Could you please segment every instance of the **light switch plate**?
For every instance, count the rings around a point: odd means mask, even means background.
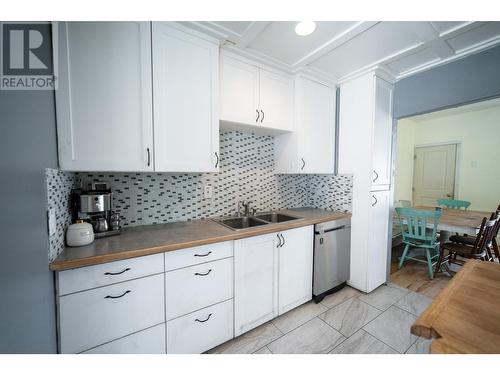
[[[56,234],[56,217],[54,209],[50,209],[49,211],[48,209],[48,225],[49,237],[51,237]]]

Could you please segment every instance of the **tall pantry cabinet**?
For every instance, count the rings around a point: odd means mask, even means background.
[[[350,285],[365,292],[370,292],[387,281],[389,249],[389,230],[391,171],[392,137],[392,108],[393,86],[372,72],[341,84],[340,90],[339,145],[339,173],[353,174],[353,201],[351,225],[351,272]]]

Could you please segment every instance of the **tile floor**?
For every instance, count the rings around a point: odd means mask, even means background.
[[[428,353],[430,342],[409,333],[411,325],[432,301],[428,297],[388,282],[367,295],[349,287],[345,287],[338,292],[327,297],[319,304],[309,302],[277,318],[209,351],[209,353],[223,353],[287,354],[314,353],[349,354],[349,353],[368,354],[372,353],[387,354],[407,353],[411,354]]]

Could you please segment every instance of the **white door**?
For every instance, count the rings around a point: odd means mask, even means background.
[[[373,146],[373,164],[372,185],[376,186],[383,185],[389,185],[391,178],[391,161],[392,139],[392,85],[375,76],[375,98],[374,121]]]
[[[153,150],[150,23],[145,22],[62,22],[59,25],[59,89],[55,91],[56,98],[59,160],[61,169],[75,171],[153,171]]]
[[[279,291],[278,295],[279,303],[279,314],[282,314],[308,301],[312,298],[313,247],[313,226],[307,226],[278,233],[282,238],[282,243],[279,247]]]
[[[298,87],[296,100],[299,132],[300,135],[298,140],[299,148],[299,167],[301,173],[334,173],[335,123],[335,89],[306,79],[300,79],[296,81]]]
[[[454,193],[456,162],[456,144],[447,145],[418,147],[415,148],[414,162],[414,178],[413,182],[414,194],[414,205],[435,206],[438,198],[453,199]]]
[[[284,130],[292,130],[293,126],[293,79],[260,69],[260,91],[259,102],[260,116],[259,124],[269,128]]]
[[[367,286],[366,293],[370,292],[387,281],[388,247],[388,233],[389,211],[389,200],[390,190],[371,192],[372,202],[369,211],[369,235],[367,265]]]
[[[235,279],[234,300],[235,326],[235,335],[237,336],[256,327],[278,315],[278,253],[277,249],[278,241],[277,233],[273,233],[234,241],[234,275]]]
[[[258,125],[261,116],[259,111],[259,69],[256,67],[225,56],[222,56],[221,61],[220,75],[221,73],[220,90],[221,101],[220,106],[220,120],[254,125]]]
[[[155,171],[166,172],[210,172],[218,170],[219,158],[218,142],[219,134],[217,105],[218,101],[218,45],[181,31],[165,23],[154,22],[152,33],[153,57],[153,73],[155,166]]]

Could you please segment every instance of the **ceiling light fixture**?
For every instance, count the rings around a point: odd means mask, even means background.
[[[295,29],[296,34],[297,34],[301,36],[305,36],[309,35],[315,31],[316,27],[316,23],[313,21],[301,21],[296,24]]]

